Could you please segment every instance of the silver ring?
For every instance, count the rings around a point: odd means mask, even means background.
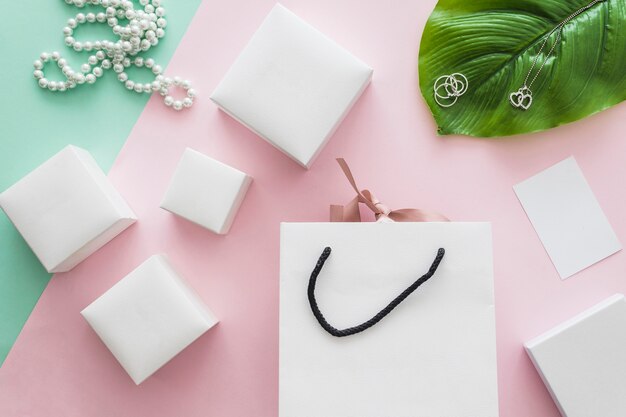
[[[459,97],[466,93],[468,86],[468,80],[462,73],[454,73],[450,75],[443,75],[437,78],[434,84],[434,98],[438,105],[445,108],[450,107],[456,103]]]

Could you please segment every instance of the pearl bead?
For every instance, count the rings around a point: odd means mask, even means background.
[[[35,60],[33,74],[39,85],[52,91],[65,91],[84,83],[93,84],[103,75],[105,70],[112,68],[126,88],[141,93],[159,92],[165,99],[166,104],[178,110],[192,106],[196,91],[191,89],[189,81],[177,77],[173,79],[162,76],[163,68],[151,60],[136,55],[143,51],[147,51],[152,47],[158,45],[160,39],[164,37],[167,24],[165,17],[166,12],[162,5],[162,0],[139,0],[140,7],[136,7],[132,0],[65,0],[66,3],[81,8],[92,5],[102,7],[97,13],[89,10],[77,13],[75,17],[68,19],[67,24],[63,27],[64,43],[76,51],[95,51],[80,68],[80,71],[74,71],[62,57],[59,52],[42,53],[39,60]],[[72,35],[79,24],[96,22],[106,23],[118,37],[117,41],[102,40],[78,42]],[[125,69],[132,65],[139,67],[146,66],[156,75],[154,81],[146,83],[136,83],[129,79]],[[45,78],[43,70],[45,65],[50,60],[55,61],[63,74],[67,77],[67,81],[50,81]],[[181,100],[175,100],[167,93],[172,84],[186,89],[187,97]],[[127,20],[122,25],[118,19]]]

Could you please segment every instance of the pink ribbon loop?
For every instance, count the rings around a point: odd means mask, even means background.
[[[449,221],[448,218],[438,213],[410,208],[392,210],[375,197],[373,193],[367,189],[359,190],[353,175],[346,162],[343,158],[337,158],[337,161],[353,189],[357,195],[349,202],[345,205],[330,205],[330,222],[360,222],[361,218],[359,210],[359,204],[363,202],[374,214],[377,221],[385,219],[397,222],[434,222]]]

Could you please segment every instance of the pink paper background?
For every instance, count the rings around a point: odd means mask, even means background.
[[[353,195],[333,158],[346,156],[361,186],[369,187],[390,206],[436,209],[457,221],[492,221],[494,232],[498,353],[501,417],[558,417],[558,412],[521,346],[524,341],[616,292],[626,292],[626,257],[621,252],[567,280],[561,281],[511,189],[513,184],[570,155],[575,156],[619,237],[626,242],[626,201],[622,178],[626,176],[625,105],[621,105],[586,120],[541,134],[498,140],[435,136],[435,124],[417,89],[416,62],[420,33],[436,0],[393,2],[350,0],[284,1],[285,5],[375,68],[373,81],[309,172],[304,170],[219,110],[207,98],[272,6],[273,1],[205,0],[166,72],[191,78],[201,96],[191,110],[176,114],[163,106],[160,97],[152,97],[111,171],[111,179],[138,214],[141,221],[72,271],[54,276],[0,372],[0,415],[9,417],[172,416],[277,416],[279,221],[327,221],[329,203],[344,203]],[[150,255],[164,251],[221,319],[221,323],[137,388],[78,312]],[[255,180],[229,235],[219,237],[157,208],[180,155],[187,145],[252,174]]]

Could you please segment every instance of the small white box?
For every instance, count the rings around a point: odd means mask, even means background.
[[[525,344],[527,352],[557,405],[562,415],[566,417],[626,417],[626,300],[622,294],[616,294],[603,302]]]
[[[223,110],[303,166],[309,168],[316,157],[370,81],[373,70],[341,47],[278,3],[272,10],[211,96],[212,100]]]
[[[218,322],[216,318],[193,290],[177,274],[163,255],[156,255],[151,257],[92,303],[81,312],[83,316],[137,385],[142,382]]]
[[[227,234],[236,214],[252,181],[252,177],[238,170],[187,147],[182,156],[161,204],[162,208],[214,232],[220,234]]]
[[[107,243],[137,220],[136,216],[99,167],[94,159],[86,150],[69,145],[0,195],[0,205],[49,273],[68,271]]]

